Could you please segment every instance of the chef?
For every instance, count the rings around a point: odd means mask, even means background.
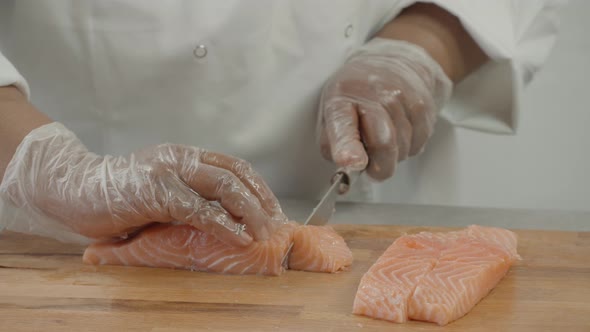
[[[153,222],[186,222],[230,244],[240,246],[267,239],[277,223],[286,219],[276,197],[317,198],[336,167],[367,171],[350,197],[374,201],[393,175],[406,180],[394,190],[401,195],[416,193],[414,186],[420,181],[435,181],[454,166],[449,161],[424,157],[445,137],[435,133],[437,122],[499,134],[512,134],[517,126],[520,94],[544,61],[554,41],[557,26],[556,11],[563,1],[481,0],[408,0],[161,1],[21,0],[0,3],[0,228],[52,237],[62,241],[83,242],[98,238],[122,236]],[[425,168],[403,160],[417,158],[434,166]]]

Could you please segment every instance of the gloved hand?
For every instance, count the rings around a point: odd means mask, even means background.
[[[366,168],[368,175],[377,180],[384,180],[393,175],[397,162],[420,153],[432,133],[438,113],[450,96],[452,89],[452,83],[437,62],[433,60],[425,50],[411,43],[380,38],[375,38],[359,49],[327,83],[324,87],[320,104],[319,136],[322,155],[327,159],[333,161],[339,166],[355,170],[361,170]]]
[[[100,156],[88,151],[73,133],[59,123],[53,123],[35,129],[25,137],[8,166],[0,188],[0,197],[7,208],[17,209],[19,213],[0,213],[0,221],[6,228],[68,240],[62,233],[69,231],[94,239],[122,236],[152,222],[184,222],[213,235],[228,244],[242,246],[252,242],[269,238],[275,224],[286,219],[275,196],[259,175],[253,171],[249,164],[236,158],[187,146],[166,144],[147,148],[127,157]],[[246,225],[247,229],[238,236],[240,225]]]

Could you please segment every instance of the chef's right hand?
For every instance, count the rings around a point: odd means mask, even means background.
[[[420,153],[433,133],[438,114],[450,96],[453,86],[440,65],[421,47],[408,42],[383,38],[375,38],[357,50],[330,79],[324,86],[320,103],[320,143],[322,155],[328,160],[332,160],[340,167],[356,170],[366,169],[368,175],[375,180],[382,181],[392,176],[398,162]]]
[[[65,226],[74,232],[95,239],[120,236],[155,221],[162,222],[182,221],[213,235],[227,244],[242,246],[269,238],[276,223],[286,219],[275,196],[267,185],[248,163],[239,159],[190,146],[166,144],[147,148],[125,157],[101,156],[89,152],[74,134],[62,125],[54,122],[40,127],[29,133],[20,144],[6,170],[4,178],[0,186],[0,197],[20,209],[28,209],[34,213],[31,219],[48,220]],[[29,220],[29,229],[34,233],[35,227],[48,227],[36,225],[34,220]],[[241,225],[246,225],[245,232],[240,232]]]

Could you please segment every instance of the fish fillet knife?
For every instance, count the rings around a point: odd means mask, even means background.
[[[331,181],[331,185],[327,191],[313,210],[303,225],[317,225],[319,226],[327,224],[335,211],[335,204],[338,196],[347,193],[350,188],[360,175],[361,171],[350,171],[342,168],[337,170]],[[283,258],[282,262],[283,266],[287,267],[288,259],[293,246],[292,242]]]

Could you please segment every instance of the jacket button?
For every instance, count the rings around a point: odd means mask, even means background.
[[[354,27],[353,24],[348,24],[350,25],[347,25],[344,32],[344,36],[347,38],[351,37],[354,31]]]
[[[207,56],[208,51],[206,46],[202,44],[200,44],[195,47],[193,51],[193,55],[197,58],[203,58]]]

